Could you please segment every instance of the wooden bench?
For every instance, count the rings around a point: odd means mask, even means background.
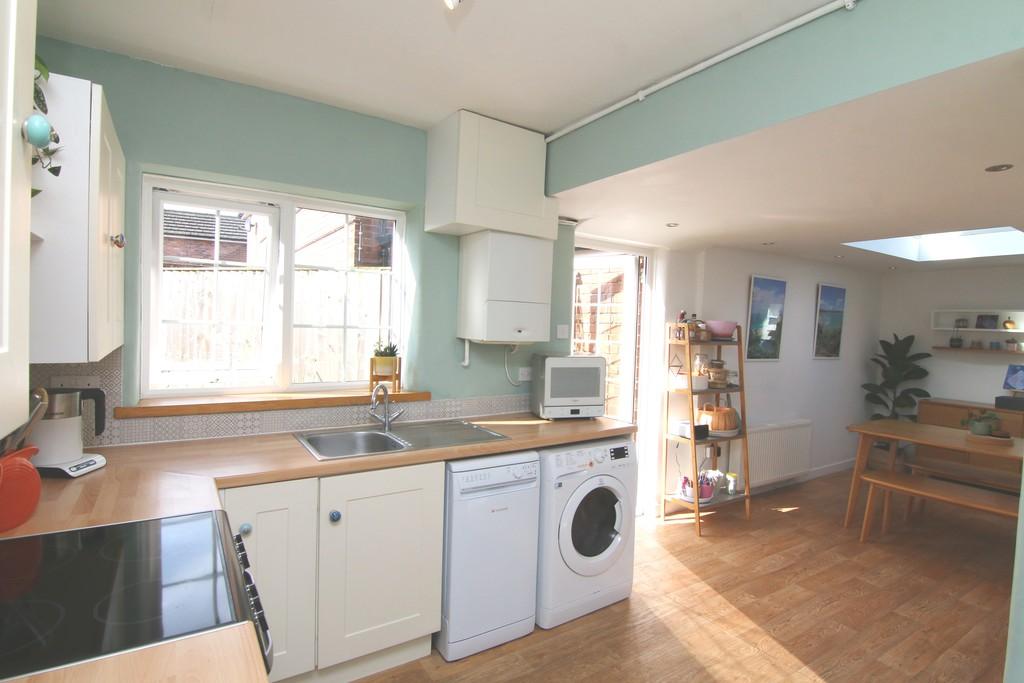
[[[904,463],[916,474],[951,480],[957,482],[996,489],[1019,495],[1021,490],[1021,475],[1010,471],[978,467],[968,464],[945,460],[918,456]]]
[[[1018,518],[1019,497],[944,480],[895,472],[873,471],[865,471],[860,478],[862,482],[869,485],[864,519],[860,536],[861,543],[867,540],[873,520],[875,495],[878,489],[888,492],[896,492],[923,499],[929,499],[1011,518]],[[888,530],[889,510],[889,497],[886,495],[882,531],[884,535]]]

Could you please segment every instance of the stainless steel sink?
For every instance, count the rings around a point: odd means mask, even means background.
[[[316,432],[297,434],[297,438],[316,458],[321,460],[342,458],[405,450],[410,447],[409,443],[391,434],[380,431],[359,431]]]
[[[327,460],[377,454],[414,449],[439,448],[506,439],[506,435],[460,420],[443,420],[395,424],[390,432],[359,427],[331,430],[322,430],[297,433],[296,438],[318,460]]]

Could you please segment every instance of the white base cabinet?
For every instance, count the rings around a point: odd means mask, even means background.
[[[30,360],[34,363],[97,362],[124,343],[124,245],[125,159],[100,84],[53,73],[43,87],[49,109],[48,118],[60,136],[59,151],[53,158],[53,165],[62,167],[58,178],[36,165],[33,169],[33,185],[42,192],[32,200],[31,229],[34,237],[31,250],[31,273]]]
[[[444,462],[431,463],[320,479],[318,653],[318,667],[322,669],[427,636],[440,629],[444,498]]]
[[[228,489],[221,493],[233,533],[241,533],[271,631],[274,649],[274,657],[270,680],[275,681],[313,670],[315,665],[316,619],[317,507],[318,479],[299,480]]]
[[[234,534],[241,532],[275,644],[271,681],[297,676],[296,681],[332,683],[353,680],[430,654],[431,634],[440,630],[445,464],[439,462],[376,471],[226,489],[220,495]]]

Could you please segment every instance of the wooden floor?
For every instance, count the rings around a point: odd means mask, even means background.
[[[705,537],[696,539],[689,521],[658,525],[642,524],[638,530],[635,584],[632,598],[549,631],[537,630],[530,636],[451,664],[436,654],[373,677],[377,681],[794,681],[1002,681],[1015,534],[1014,521],[929,503],[926,515],[902,523],[903,498],[895,497],[897,514],[891,534],[862,545],[857,540],[858,529],[841,529],[850,474],[842,473],[754,497],[752,521],[742,520],[742,506],[731,506],[706,517]]]

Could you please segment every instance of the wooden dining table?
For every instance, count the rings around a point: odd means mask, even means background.
[[[862,474],[866,468],[871,450],[876,440],[889,443],[889,469],[894,468],[897,449],[900,442],[936,447],[967,454],[984,455],[1021,463],[1024,459],[1024,439],[1012,437],[1012,444],[1006,445],[969,439],[967,430],[892,419],[880,419],[847,426],[848,431],[859,434],[860,438],[852,475],[847,507],[843,526],[849,528],[859,497]]]

